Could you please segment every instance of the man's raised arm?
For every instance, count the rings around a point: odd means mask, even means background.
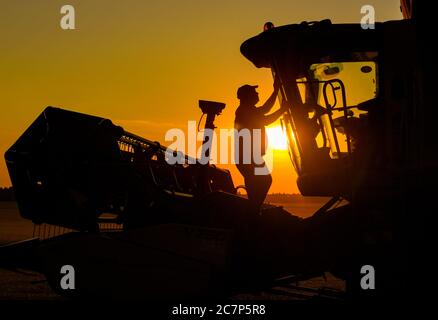
[[[271,110],[275,103],[279,90],[280,84],[277,76],[274,81],[274,90],[270,97],[267,100],[262,106],[258,108],[263,114],[267,114]]]

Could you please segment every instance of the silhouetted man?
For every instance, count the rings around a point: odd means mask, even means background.
[[[239,88],[237,92],[237,96],[240,101],[240,104],[235,113],[235,129],[239,130],[248,129],[251,134],[251,146],[243,146],[249,142],[239,138],[238,145],[238,153],[239,157],[236,160],[236,165],[241,174],[243,175],[248,196],[254,210],[258,212],[265,199],[271,185],[272,179],[271,175],[267,172],[263,175],[257,175],[254,168],[258,168],[266,167],[263,159],[256,162],[254,158],[253,150],[261,150],[261,156],[265,155],[266,145],[265,127],[278,119],[284,112],[282,108],[269,115],[265,115],[272,109],[278,94],[279,86],[278,79],[274,83],[274,91],[262,107],[255,107],[259,100],[259,96],[256,90],[258,86],[244,85]],[[254,145],[259,141],[254,141],[254,130],[260,130],[261,136],[260,146]],[[244,163],[244,151],[250,152],[250,163]]]

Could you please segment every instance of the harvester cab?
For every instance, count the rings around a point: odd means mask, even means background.
[[[394,111],[403,110],[410,97],[400,95],[403,85],[409,78],[415,64],[415,50],[406,46],[399,36],[409,41],[413,40],[412,24],[409,20],[377,23],[374,29],[363,29],[360,24],[332,24],[329,19],[324,21],[265,28],[263,33],[244,42],[241,47],[242,54],[257,66],[270,68],[281,80],[280,101],[289,107],[282,120],[283,127],[288,139],[290,155],[298,176],[298,187],[303,195],[314,196],[340,196],[351,198],[353,186],[358,183],[373,183],[380,180],[384,184],[385,178],[381,174],[395,156],[399,144],[393,144],[399,137],[394,120],[390,123]]]
[[[330,20],[273,27],[272,22],[265,25],[263,32],[241,44],[241,53],[258,68],[269,68],[281,81],[279,100],[288,108],[281,121],[288,140],[290,156],[298,175],[297,184],[302,195],[339,197],[347,200],[350,212],[348,228],[353,234],[350,270],[360,270],[360,266],[370,263],[381,271],[381,277],[388,281],[381,285],[394,293],[399,286],[395,279],[403,277],[397,266],[406,264],[407,259],[413,262],[411,270],[416,273],[415,261],[424,260],[423,250],[429,246],[423,231],[430,218],[428,206],[433,198],[432,184],[437,174],[436,144],[434,140],[433,121],[436,110],[427,62],[432,59],[426,37],[420,37],[428,28],[421,17],[427,7],[415,1],[413,7],[406,1],[401,3],[405,20],[375,23],[372,28],[365,28],[360,24],[332,24]],[[360,283],[358,278],[351,283]]]

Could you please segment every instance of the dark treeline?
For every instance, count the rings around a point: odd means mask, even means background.
[[[295,194],[281,193],[271,193],[273,194],[268,194],[265,201],[268,202],[288,202],[292,201],[298,197],[303,197],[299,194]]]
[[[268,202],[288,202],[301,196],[300,194],[275,193],[271,194],[268,194],[266,198],[267,203]],[[15,199],[13,190],[12,186],[7,188],[0,188],[0,201],[14,201]]]
[[[14,188],[10,187],[8,188],[0,188],[0,201],[14,201],[15,199],[13,189]]]

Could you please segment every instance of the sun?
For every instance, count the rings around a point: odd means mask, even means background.
[[[281,127],[282,126],[277,125],[277,126],[266,128],[266,133],[268,137],[268,145],[274,149],[279,150],[287,150],[288,146],[287,145],[287,139]]]

